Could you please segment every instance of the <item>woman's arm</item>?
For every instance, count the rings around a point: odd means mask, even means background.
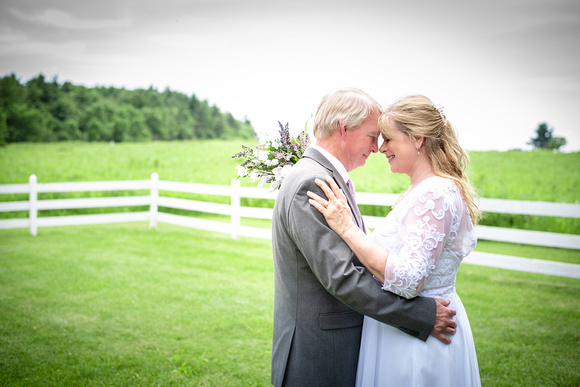
[[[325,217],[329,226],[346,242],[349,247],[362,263],[372,274],[383,282],[385,277],[385,268],[387,261],[389,252],[377,244],[361,229],[354,223],[347,199],[342,191],[333,179],[328,176],[326,178],[330,188],[320,179],[315,180],[316,184],[322,189],[329,200],[326,200],[311,191],[307,193],[310,198],[309,202],[322,213]]]
[[[454,203],[440,187],[427,188],[419,186],[416,190],[399,203],[399,215],[400,219],[397,229],[397,236],[402,244],[396,253],[391,253],[385,269],[385,277],[382,289],[393,292],[407,298],[411,298],[420,294],[434,270],[443,251],[446,241],[455,238],[456,230],[451,236],[453,219],[457,218]],[[380,239],[376,239],[379,244]]]
[[[451,211],[452,203],[446,202],[443,195],[426,192],[422,195],[420,200],[405,213],[402,223],[399,228],[399,236],[402,242],[402,247],[399,254],[391,253],[373,240],[354,224],[349,206],[346,198],[333,179],[326,177],[331,189],[323,182],[317,179],[316,184],[323,190],[329,201],[309,191],[309,202],[323,214],[328,224],[347,244],[367,269],[383,283],[383,289],[408,298],[416,297],[423,289],[429,277],[435,268],[437,261],[443,249],[445,239],[451,230],[452,215]]]

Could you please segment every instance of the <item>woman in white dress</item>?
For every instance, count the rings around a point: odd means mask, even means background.
[[[450,307],[456,310],[457,329],[449,346],[431,337],[425,343],[392,327],[365,316],[357,372],[357,386],[481,386],[473,337],[465,309],[455,289],[456,274],[462,260],[476,247],[474,228],[480,213],[474,201],[474,194],[465,173],[469,159],[467,154],[459,145],[452,126],[446,119],[441,109],[437,109],[427,97],[413,94],[388,107],[378,122],[383,141],[379,151],[387,157],[392,173],[406,173],[412,179],[409,189],[398,201],[386,218],[369,236],[354,224],[346,198],[332,179],[327,177],[330,187],[318,179],[317,183],[327,196],[328,201],[313,193],[309,194],[311,204],[323,214],[332,229],[340,235],[371,273],[381,281],[383,289],[407,298],[419,296],[451,300]]]

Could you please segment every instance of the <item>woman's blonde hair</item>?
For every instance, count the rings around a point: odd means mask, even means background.
[[[389,106],[382,114],[379,120],[379,127],[382,135],[387,138],[387,128],[390,121],[396,124],[397,128],[411,137],[424,137],[423,147],[436,175],[453,180],[459,188],[462,196],[467,204],[472,222],[475,226],[482,214],[475,202],[477,196],[469,181],[466,171],[469,161],[469,154],[460,147],[454,130],[451,124],[446,118],[442,110],[435,107],[430,99],[422,95],[410,95]]]
[[[341,120],[344,126],[350,129],[356,129],[371,115],[374,109],[381,111],[381,105],[366,93],[358,89],[352,88],[348,88],[339,90],[322,98],[315,115],[313,126],[313,134],[318,139],[324,139],[332,134]]]

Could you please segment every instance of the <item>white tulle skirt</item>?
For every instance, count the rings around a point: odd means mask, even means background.
[[[459,297],[455,294],[446,298],[451,300],[451,306],[457,313],[454,319],[458,325],[455,335],[451,336],[452,343],[447,345],[430,336],[425,342],[410,336],[397,329],[365,316],[358,364],[356,386],[362,387],[373,386],[427,386],[432,387],[439,386],[443,387],[458,386],[462,387],[481,386],[479,371],[472,333],[465,309]]]

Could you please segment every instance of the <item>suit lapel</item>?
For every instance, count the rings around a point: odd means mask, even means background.
[[[318,151],[312,148],[307,148],[304,154],[304,158],[310,158],[318,163],[328,170],[330,175],[336,182],[347,198],[348,203],[354,218],[355,222],[362,230],[366,232],[362,216],[350,191],[346,183],[338,172],[334,167],[331,162]]]

